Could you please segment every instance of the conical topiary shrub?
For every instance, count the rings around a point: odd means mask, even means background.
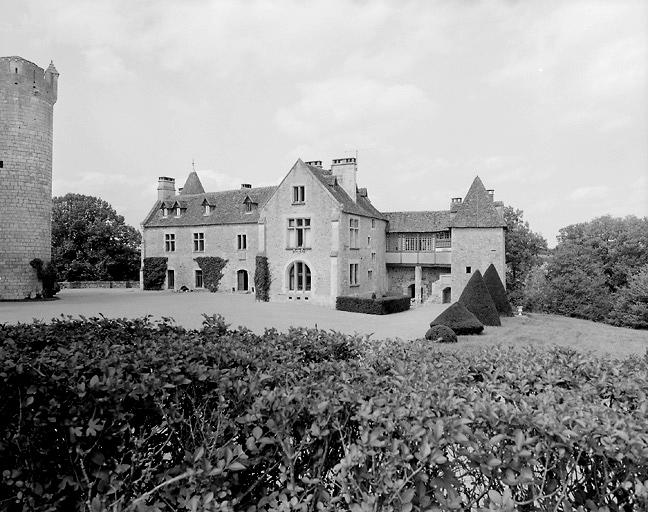
[[[499,275],[494,265],[492,263],[487,269],[483,276],[483,279],[499,314],[505,316],[513,316],[512,308],[507,296],[506,291]]]
[[[458,301],[462,304],[480,320],[484,325],[491,326],[501,326],[499,315],[497,309],[483,280],[481,272],[477,269],[472,276],[463,291]]]
[[[458,335],[466,335],[479,334],[483,331],[484,326],[475,315],[468,310],[463,304],[456,302],[450,306],[430,323],[430,327],[438,325],[444,325],[452,329]]]

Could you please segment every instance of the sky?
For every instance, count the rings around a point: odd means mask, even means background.
[[[475,175],[506,204],[523,210],[531,229],[544,235],[552,246],[560,228],[607,214],[648,216],[648,4],[645,0],[527,1],[419,0],[368,1],[142,0],[3,0],[0,4],[0,56],[19,55],[45,68],[53,60],[59,72],[59,94],[54,116],[53,194],[73,192],[102,197],[137,228],[156,200],[157,176],[174,176],[181,187],[194,165],[207,191],[278,184],[298,158],[324,161],[358,155],[358,186],[367,187],[373,204],[381,211],[448,209],[451,197],[464,197]]]

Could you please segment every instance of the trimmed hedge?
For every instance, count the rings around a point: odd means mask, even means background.
[[[500,315],[509,317],[513,316],[513,311],[503,284],[501,279],[494,265],[492,263],[484,273],[483,278],[485,284],[492,298],[497,310]]]
[[[468,335],[479,334],[483,331],[484,326],[475,315],[468,310],[462,303],[455,302],[438,316],[430,323],[430,328],[439,325],[443,325],[452,329],[456,335]]]
[[[210,317],[201,331],[188,331],[165,322],[154,324],[147,320],[92,319],[0,326],[0,508],[7,511],[86,510],[134,511],[211,510],[231,511],[308,510],[539,510],[645,510],[648,505],[648,425],[647,421],[648,358],[599,358],[564,348],[488,348],[466,351],[432,345],[424,340],[374,342],[329,332],[301,329],[280,333],[272,329],[259,336],[247,330],[231,331],[221,317]]]
[[[143,259],[143,290],[160,290],[163,288],[167,272],[167,263],[168,259],[165,257],[148,257]]]
[[[450,328],[444,325],[436,325],[430,327],[426,333],[425,339],[436,342],[441,343],[455,343],[458,341],[456,333]]]
[[[463,291],[458,301],[477,317],[479,321],[488,326],[501,326],[499,314],[491,296],[485,284],[480,271],[476,270],[471,277]]]
[[[389,314],[401,312],[410,309],[410,298],[405,296],[391,296],[379,298],[367,298],[351,296],[338,296],[336,299],[336,308],[337,310],[354,312],[379,315]]]

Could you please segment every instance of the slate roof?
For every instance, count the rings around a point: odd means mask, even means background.
[[[205,191],[201,182],[196,172],[192,171],[188,176],[186,181],[179,195],[185,195],[204,194]]]
[[[162,213],[162,201],[157,201],[143,223],[143,227],[165,227],[257,223],[260,209],[274,192],[277,186],[240,189],[216,192],[195,194],[184,194],[184,188],[182,194],[163,203],[172,205],[177,202],[185,204],[186,209],[180,217],[176,217],[172,211],[165,219]],[[259,206],[246,213],[244,204],[246,197]],[[208,215],[204,215],[203,205],[205,201],[213,206],[212,212]]]
[[[502,227],[506,226],[504,219],[497,211],[494,203],[485,188],[480,178],[476,176],[464,200],[458,208],[456,213],[451,222],[451,227],[475,227],[479,228]]]
[[[351,214],[382,219],[386,220],[384,215],[373,206],[367,195],[366,189],[356,190],[356,202],[353,201],[344,189],[340,186],[330,170],[326,170],[304,163],[300,159],[296,164],[305,166],[331,193],[335,199],[341,206],[343,212]]]
[[[440,211],[415,211],[393,212],[385,212],[383,215],[388,219],[388,231],[393,233],[398,232],[402,233],[415,232],[419,233],[424,232],[435,232],[448,230],[450,228],[451,214],[449,210],[444,210]]]

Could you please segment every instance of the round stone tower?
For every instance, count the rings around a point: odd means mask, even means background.
[[[58,74],[52,62],[46,70],[23,58],[15,57],[0,57],[0,210],[2,214],[0,224],[0,300],[33,297],[43,289],[29,261],[38,257],[45,262],[51,260],[52,157],[53,106],[57,99],[57,86]]]

